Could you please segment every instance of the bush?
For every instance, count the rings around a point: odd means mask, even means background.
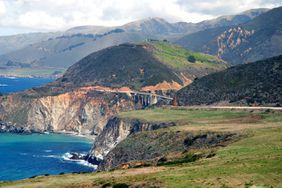
[[[109,183],[107,183],[103,185],[102,184],[102,188],[106,188],[111,187],[111,184]]]
[[[190,55],[191,56],[188,56],[187,60],[192,63],[195,63],[196,62],[196,58],[194,56]]]
[[[113,188],[128,188],[129,186],[127,184],[123,183],[119,183],[114,185],[113,184]]]

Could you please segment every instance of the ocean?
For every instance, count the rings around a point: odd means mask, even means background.
[[[4,133],[0,133],[0,181],[13,180],[17,180],[27,178],[38,175],[44,175],[48,174],[53,175],[62,173],[81,172],[90,172],[95,170],[95,167],[85,161],[73,161],[68,159],[69,153],[74,152],[82,153],[86,154],[90,149],[93,141],[80,137],[60,134],[41,134],[21,135]],[[42,78],[28,78],[0,77],[0,93],[4,94],[21,91],[34,87],[39,87],[52,81],[52,79]]]
[[[95,170],[95,167],[85,161],[74,161],[70,160],[65,156],[68,156],[70,152],[87,153],[91,147],[92,141],[81,137],[59,134],[42,134],[20,135],[15,134],[1,133],[0,136],[0,181],[11,180],[17,180],[27,178],[38,175],[44,175],[48,174],[53,175],[62,173],[81,172],[90,172]]]
[[[0,93],[4,93],[2,94],[8,93],[21,91],[34,87],[38,87],[46,84],[54,80],[50,79],[51,78],[27,78],[9,77],[0,77]]]

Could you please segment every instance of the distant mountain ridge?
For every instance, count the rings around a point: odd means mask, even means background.
[[[78,61],[82,58],[93,52],[112,46],[134,41],[143,41],[149,38],[164,39],[173,40],[187,33],[191,33],[208,28],[218,27],[224,25],[233,25],[239,23],[245,22],[266,11],[266,9],[258,9],[251,11],[255,14],[244,13],[232,16],[228,16],[202,22],[196,24],[192,23],[179,22],[175,23],[170,23],[160,18],[150,18],[141,20],[116,27],[90,26],[81,26],[72,28],[64,32],[55,34],[50,37],[48,34],[31,42],[23,43],[27,46],[19,45],[22,48],[14,47],[15,50],[8,49],[5,54],[0,55],[0,74],[6,69],[22,69],[24,66],[27,70],[31,68],[55,69],[60,68],[66,68]],[[16,41],[19,36],[11,36],[11,40]],[[9,45],[9,40],[5,42]],[[14,46],[18,46],[16,42]]]
[[[184,47],[194,51],[199,51],[215,55],[233,64],[239,64],[258,60],[282,54],[282,7],[278,7],[270,10],[265,13],[260,15],[249,21],[235,26],[218,27],[197,32],[183,37],[177,40],[176,43]]]
[[[47,39],[52,38],[61,35],[61,32],[57,32],[51,33],[34,33],[22,34],[7,36],[0,36],[0,55],[8,53],[12,51],[18,50],[27,46],[31,44],[36,43],[42,41],[49,40]]]

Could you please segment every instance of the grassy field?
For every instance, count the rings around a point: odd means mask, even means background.
[[[202,124],[206,124],[207,122],[212,123],[216,123],[219,121],[233,120],[237,119],[237,120],[241,119],[242,120],[250,118],[255,117],[264,122],[282,122],[282,116],[279,114],[273,114],[264,112],[252,113],[245,111],[239,111],[217,110],[199,110],[180,108],[176,109],[166,108],[155,108],[157,109],[139,110],[119,113],[119,117],[121,118],[136,119],[140,119],[144,121],[153,122],[176,122],[183,123]]]
[[[216,57],[206,54],[201,53],[193,52],[172,44],[164,42],[154,42],[152,43],[156,49],[154,52],[154,56],[162,62],[166,63],[174,68],[180,69],[190,67],[202,69],[200,68],[208,68],[221,69],[226,67],[226,65],[218,59]],[[196,62],[195,63],[187,61],[189,56],[194,56],[196,60]]]
[[[71,188],[86,187],[99,187],[109,185],[116,187],[126,187],[126,185],[145,187],[181,187],[185,188],[190,187],[219,187],[223,188],[234,187],[282,187],[282,115],[262,112],[213,111],[180,109],[153,109],[138,111],[121,113],[120,117],[160,122],[171,121],[177,122],[177,126],[169,128],[171,131],[196,132],[209,131],[211,130],[215,132],[220,131],[238,133],[242,135],[239,141],[234,142],[224,147],[219,147],[215,152],[215,156],[208,158],[203,158],[194,162],[139,168],[135,168],[124,170],[116,170],[107,172],[103,172],[82,174],[69,174],[56,176],[40,177],[13,182],[6,182],[0,183],[0,187],[67,187]]]

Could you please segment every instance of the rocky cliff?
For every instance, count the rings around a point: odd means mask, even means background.
[[[98,134],[103,128],[110,116],[122,110],[135,109],[134,100],[129,100],[129,96],[125,94],[104,93],[90,90],[77,90],[54,96],[46,96],[38,98],[29,98],[29,96],[21,95],[16,94],[2,97],[0,107],[2,112],[0,116],[2,120],[11,122],[11,124],[24,126],[26,130],[41,132],[46,131],[69,131],[81,134]]]
[[[74,132],[79,134],[92,135],[99,135],[107,123],[108,119],[113,116],[122,111],[126,111],[136,109],[140,109],[150,105],[156,104],[160,100],[170,102],[170,100],[165,98],[161,99],[155,95],[149,94],[135,93],[129,90],[125,91],[124,88],[119,89],[105,90],[110,88],[96,87],[82,87],[76,90],[53,96],[34,97],[23,93],[12,94],[1,98],[0,109],[1,110],[0,119],[9,123],[14,129],[8,128],[6,125],[7,131],[17,130],[17,127],[26,131],[27,132],[42,132],[46,131],[63,132]],[[4,123],[1,130],[4,131]]]
[[[221,145],[221,146],[228,142],[238,138],[238,135],[230,133],[217,133],[211,132],[191,133],[183,131],[175,131],[163,128],[159,130],[137,132],[130,135],[119,143],[107,154],[99,165],[97,170],[110,170],[118,168],[129,168],[146,166],[168,164],[173,161],[179,161],[191,162],[205,156],[206,154],[199,152],[203,149],[214,148]]]
[[[51,96],[34,97],[32,94],[22,93],[13,94],[1,97],[0,108],[1,113],[0,118],[3,121],[9,122],[10,127],[12,126],[17,130],[16,126],[23,129],[27,132],[42,132],[46,131],[63,132],[74,132],[79,134],[92,135],[99,135],[107,123],[108,119],[113,116],[122,111],[127,111],[135,109],[140,109],[157,103],[160,101],[169,103],[171,100],[168,98],[162,98],[152,94],[140,93],[136,93],[133,91],[122,88],[118,89],[113,89],[101,87],[82,87],[73,91],[57,95]],[[14,130],[10,128],[7,128],[7,131]],[[1,130],[4,131],[4,123]]]
[[[118,117],[114,117],[110,119],[101,133],[96,139],[92,148],[89,154],[89,159],[87,160],[93,161],[98,160],[98,161],[103,159],[108,153],[110,151],[118,144],[125,139],[130,135],[140,132],[154,130],[161,128],[169,127],[174,125],[176,124],[172,122],[164,123],[152,123],[143,121],[136,119],[122,119]]]

